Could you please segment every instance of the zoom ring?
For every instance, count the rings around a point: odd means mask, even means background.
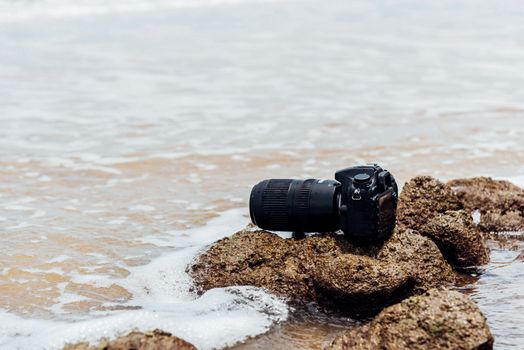
[[[289,214],[287,208],[287,197],[290,185],[293,180],[287,179],[275,179],[269,181],[266,188],[263,190],[262,197],[263,216],[262,221],[266,226],[272,227],[276,230],[281,229],[286,229],[288,226]]]

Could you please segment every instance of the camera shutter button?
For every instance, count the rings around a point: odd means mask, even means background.
[[[360,173],[354,176],[354,181],[358,183],[364,183],[369,181],[371,177],[368,174],[364,173]]]

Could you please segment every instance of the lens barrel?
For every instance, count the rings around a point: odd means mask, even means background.
[[[332,232],[340,229],[339,205],[339,191],[340,185],[337,181],[312,179],[305,180],[283,179],[270,179],[262,181],[253,187],[250,198],[250,212],[251,220],[258,226],[263,229],[279,231],[310,232]]]

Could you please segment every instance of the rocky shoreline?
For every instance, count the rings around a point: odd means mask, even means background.
[[[271,232],[243,230],[218,242],[197,258],[195,262],[188,270],[195,282],[196,289],[200,293],[210,289],[235,285],[252,285],[266,289],[293,302],[314,301],[324,305],[361,312],[366,310],[382,307],[392,301],[398,301],[407,295],[441,285],[451,285],[455,280],[455,274],[440,253],[437,247],[430,239],[414,234],[409,230],[394,230],[388,240],[377,245],[359,246],[347,241],[343,236],[332,234],[310,236],[300,240],[284,239]]]
[[[446,184],[428,176],[414,178],[406,183],[401,194],[398,208],[397,227],[388,239],[383,242],[367,245],[357,245],[334,233],[309,236],[301,239],[284,239],[273,233],[249,227],[215,243],[195,259],[187,271],[193,278],[195,291],[202,293],[213,288],[240,285],[251,285],[261,287],[294,303],[314,302],[328,309],[335,309],[356,317],[375,316],[371,321],[342,333],[328,345],[327,349],[400,349],[404,348],[425,349],[491,349],[494,341],[485,318],[474,302],[462,293],[449,290],[471,271],[481,272],[482,265],[489,262],[489,252],[486,243],[486,235],[491,232],[522,230],[524,226],[524,190],[508,182],[482,178],[452,180]],[[132,332],[127,336],[93,346],[84,343],[69,345],[65,349],[192,349],[192,345],[160,330],[150,333]],[[480,221],[474,222],[471,212],[480,214]]]

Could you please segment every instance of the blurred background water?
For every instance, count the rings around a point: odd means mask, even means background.
[[[208,309],[229,310],[232,303],[252,311],[251,324],[199,344],[197,327],[184,331],[161,323],[177,315],[186,322],[191,314],[197,325],[213,318],[189,292],[183,268],[198,249],[248,223],[245,207],[251,186],[264,177],[331,177],[336,169],[363,162],[376,161],[391,170],[401,182],[417,174],[430,174],[442,179],[478,175],[512,178],[521,184],[524,167],[524,8],[520,1],[462,1],[234,0],[83,0],[0,0],[0,240],[3,254],[0,263],[0,306],[6,321],[15,326],[0,333],[0,342],[4,347],[59,346],[66,340],[42,338],[52,326],[60,333],[76,320],[77,329],[69,339],[98,336],[107,317],[121,317],[120,329],[164,325],[204,347],[223,346],[261,332],[288,316],[280,301],[260,291],[224,291]],[[524,321],[522,262],[512,261],[521,246],[494,252],[494,262],[506,262],[507,269],[492,265],[473,294],[490,321],[500,349],[524,346],[524,332],[514,326]],[[160,313],[154,301],[159,292],[166,304],[175,299],[179,305],[153,323],[138,323],[143,317],[121,309],[140,308],[153,319]],[[260,293],[261,302],[253,303],[252,293]],[[162,284],[136,276],[151,275]],[[239,314],[227,315],[231,323]],[[501,309],[509,301],[512,309]]]

